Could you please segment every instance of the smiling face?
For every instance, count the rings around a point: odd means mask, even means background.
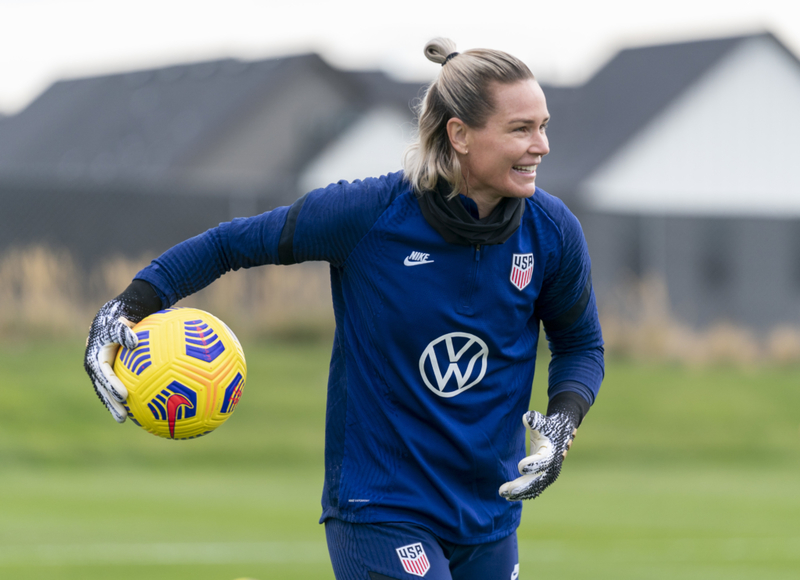
[[[448,123],[448,133],[451,144],[457,153],[467,187],[466,195],[476,202],[481,217],[487,216],[503,197],[526,198],[534,195],[537,166],[550,149],[545,131],[549,116],[543,91],[535,80],[530,79],[507,84],[494,83],[490,88],[495,109],[482,128],[469,127],[458,119],[451,119]]]

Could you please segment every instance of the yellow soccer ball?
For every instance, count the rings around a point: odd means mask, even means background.
[[[170,439],[190,439],[210,433],[230,417],[239,401],[246,379],[246,363],[242,347],[234,334],[221,320],[202,310],[191,308],[170,308],[148,316],[133,328],[139,339],[137,349],[119,348],[113,370],[128,390],[126,406],[129,419],[150,433]]]

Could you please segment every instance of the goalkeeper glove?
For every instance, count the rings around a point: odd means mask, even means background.
[[[156,292],[150,284],[141,280],[134,280],[122,294],[106,303],[98,312],[91,325],[84,358],[84,367],[92,382],[97,395],[118,423],[122,423],[126,420],[127,412],[123,404],[127,398],[127,390],[115,374],[113,368],[115,357],[120,345],[133,350],[138,344],[138,338],[131,328],[148,315],[161,309],[161,301]]]
[[[536,498],[559,477],[563,462],[575,436],[577,429],[589,407],[589,403],[577,393],[567,391],[557,394],[549,403],[547,417],[536,411],[529,411],[523,417],[523,423],[530,431],[530,455],[519,462],[518,468],[522,476],[501,486],[499,490],[500,495],[510,501]]]

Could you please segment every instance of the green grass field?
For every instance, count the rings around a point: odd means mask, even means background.
[[[317,524],[322,478],[325,390],[329,345],[245,343],[249,369],[247,388],[234,417],[215,434],[192,441],[164,441],[130,424],[116,425],[94,396],[82,368],[82,344],[78,342],[0,344],[0,578],[35,579],[306,579],[332,579],[322,527]],[[601,397],[583,425],[559,481],[540,498],[526,504],[520,535],[521,578],[598,579],[797,579],[800,572],[800,368],[698,369],[610,360]],[[543,409],[545,391],[540,371],[531,405]]]

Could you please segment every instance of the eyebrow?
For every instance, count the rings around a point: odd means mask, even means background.
[[[516,119],[508,121],[508,124],[514,124],[518,123],[529,124],[536,124],[536,120],[524,119]],[[550,121],[551,117],[549,116],[545,118],[544,118],[542,122],[543,123],[547,123]]]

